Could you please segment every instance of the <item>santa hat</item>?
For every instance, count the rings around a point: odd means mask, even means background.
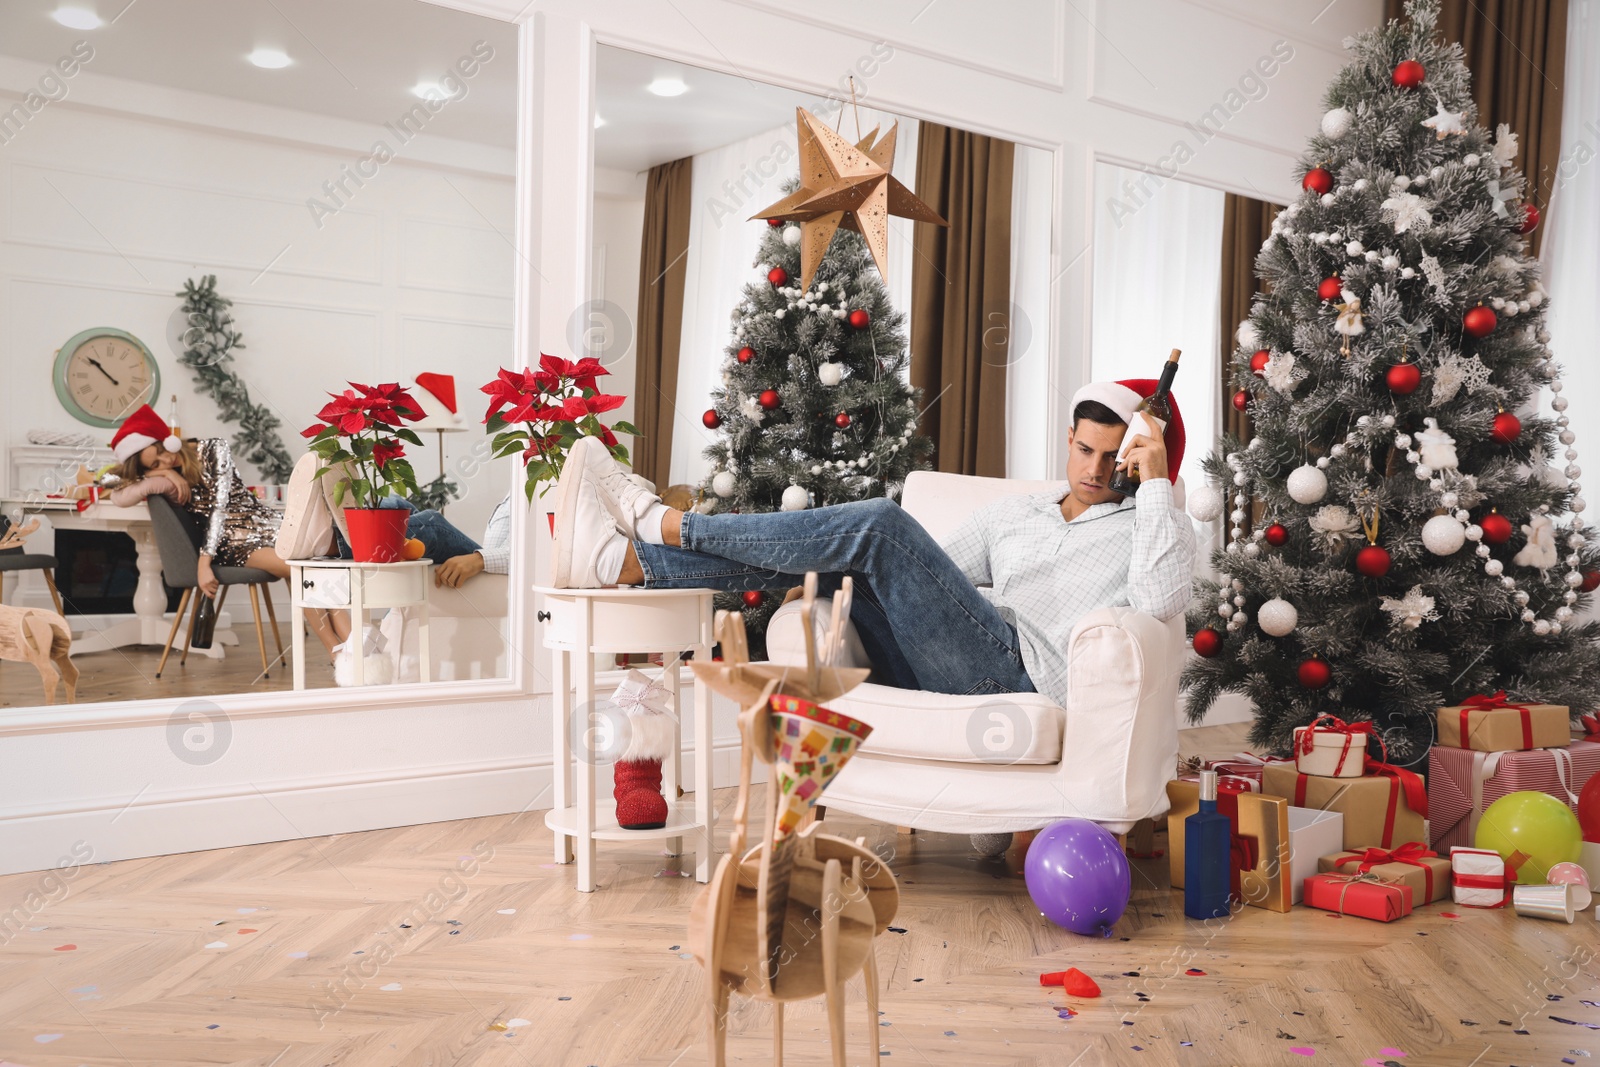
[[[413,429],[449,430],[462,428],[462,419],[458,412],[454,375],[424,372],[416,375],[418,391],[412,394],[422,409],[421,418],[411,423]]]
[[[1158,384],[1158,379],[1129,379],[1116,382],[1092,382],[1079,389],[1072,398],[1070,411],[1075,411],[1080,403],[1087,400],[1096,401],[1114,412],[1123,422],[1132,424],[1141,401],[1154,393]],[[1175,396],[1169,393],[1167,401],[1171,416],[1163,434],[1168,455],[1169,479],[1176,482],[1184,451],[1186,440],[1182,417]]]
[[[144,404],[122,423],[111,440],[111,447],[117,461],[126,461],[139,453],[147,446],[160,443],[167,452],[178,452],[182,446],[181,439],[174,434],[169,426],[150,405]]]

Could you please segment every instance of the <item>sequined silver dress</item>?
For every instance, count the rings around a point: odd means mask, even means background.
[[[224,566],[245,566],[250,555],[258,549],[275,547],[280,516],[246,488],[233,463],[229,443],[222,439],[207,439],[196,444],[203,474],[200,484],[193,486],[186,508],[202,524],[205,534],[202,552],[213,557],[215,563]]]

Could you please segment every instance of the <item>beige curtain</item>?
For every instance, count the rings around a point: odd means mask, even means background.
[[[925,121],[919,126],[916,194],[951,223],[947,228],[921,222],[915,226],[910,369],[911,384],[923,390],[921,431],[935,440],[934,466],[941,471],[999,477],[1006,475],[1006,377],[1011,307],[1011,207],[1014,144]]]
[[[692,159],[685,158],[652,167],[648,175],[641,248],[637,326],[634,422],[639,431],[632,460],[634,469],[664,490],[669,483],[672,439],[690,225]]]
[[[1528,178],[1533,200],[1542,210],[1546,207],[1559,162],[1568,0],[1442,0],[1439,27],[1444,40],[1461,42],[1472,78],[1472,90],[1480,122],[1492,131],[1498,123],[1505,122],[1518,135],[1519,153],[1517,165]],[[1403,18],[1403,0],[1385,0],[1386,19]],[[1531,253],[1537,257],[1545,228],[1542,224],[1531,236]]]

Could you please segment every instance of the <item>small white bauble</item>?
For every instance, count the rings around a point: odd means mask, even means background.
[[[825,386],[836,386],[843,380],[844,364],[833,362],[826,362],[819,365],[818,370],[818,380]]]
[[[1240,322],[1237,332],[1237,338],[1241,347],[1250,350],[1256,350],[1259,346],[1259,337],[1252,320],[1246,319]]]
[[[1536,617],[1535,613],[1530,609],[1523,609],[1520,617],[1523,622],[1531,622],[1535,621]]]
[[[830,287],[829,282],[823,281],[818,283],[817,288],[819,292],[827,292]]]
[[[1441,506],[1450,509],[1454,509],[1459,502],[1459,496],[1454,490],[1441,494],[1440,501]]]
[[[1417,479],[1425,481],[1431,478],[1433,473],[1431,468],[1425,464],[1419,464],[1415,469],[1415,475]]]
[[[1258,556],[1260,552],[1260,548],[1258,544],[1252,542],[1245,545],[1243,552],[1247,558],[1254,558]]]
[[[1306,464],[1297,468],[1289,474],[1287,481],[1287,489],[1290,495],[1297,503],[1309,505],[1321,501],[1327,493],[1327,477],[1314,465]]]
[[[1404,175],[1398,175],[1393,180],[1392,187],[1402,192],[1406,190],[1411,186],[1411,179]]]
[[[1425,186],[1429,180],[1427,175],[1417,175],[1412,178],[1412,184],[1419,187]]]
[[[1438,179],[1443,176],[1444,170],[1442,166],[1435,166],[1429,171],[1431,179]]]
[[[1234,475],[1233,481],[1236,486],[1243,486],[1247,485],[1249,480],[1248,476],[1245,472],[1241,471]]]
[[[1393,255],[1389,255],[1382,258],[1381,265],[1385,271],[1394,271],[1398,269],[1400,265],[1398,258]]]
[[[773,312],[774,318],[779,319],[784,318],[785,314],[785,309],[778,309]]]
[[[1381,257],[1379,251],[1368,249],[1364,256],[1365,260],[1370,263],[1376,263],[1380,261]]]
[[[1475,542],[1479,541],[1482,536],[1482,528],[1476,524],[1468,524],[1464,529],[1464,535],[1467,540]]]
[[[1462,162],[1466,167],[1476,167],[1481,163],[1481,158],[1475,153],[1470,153],[1463,157]]]
[[[809,504],[809,494],[803,487],[791,484],[784,490],[781,500],[781,510],[786,511],[796,511],[808,509]]]
[[[1230,515],[1230,521],[1236,525],[1241,525],[1246,515],[1242,509],[1235,509]]]
[[[1321,202],[1324,206],[1332,207],[1335,202],[1335,196],[1332,192],[1322,195]]]
[[[1257,612],[1258,623],[1263,631],[1272,636],[1282,637],[1292,632],[1298,624],[1298,614],[1294,606],[1288,602],[1279,598],[1275,598],[1264,603]]]
[[[1364,192],[1370,185],[1369,179],[1364,178],[1356,180],[1352,185],[1353,190],[1357,192]]]
[[[720,471],[712,478],[712,488],[718,497],[727,498],[734,493],[736,486],[735,476],[729,471]]]
[[[1354,257],[1361,256],[1365,250],[1365,246],[1358,240],[1353,239],[1346,244],[1346,251],[1349,256]]]
[[[1452,555],[1464,545],[1465,533],[1461,524],[1448,514],[1431,517],[1424,525],[1421,534],[1424,546],[1435,555],[1444,556]]]
[[[1529,594],[1524,591],[1518,591],[1512,595],[1514,599],[1519,606],[1523,606],[1527,605],[1530,599]]]
[[[799,226],[791,225],[784,228],[782,235],[782,239],[786,246],[795,247],[800,243],[802,236],[801,228]]]
[[[1474,551],[1477,557],[1481,559],[1489,559],[1491,554],[1491,550],[1489,546],[1485,544],[1479,544]]]
[[[813,475],[820,475],[823,468],[819,465],[813,465],[810,469],[810,473]]]
[[[1406,266],[1401,268],[1400,273],[1400,277],[1403,279],[1410,279],[1415,277],[1416,273],[1413,267]]]
[[[1548,622],[1549,633],[1552,635],[1558,635],[1562,630],[1562,624],[1558,622]]]
[[[1321,119],[1320,126],[1323,135],[1332,140],[1340,140],[1349,130],[1353,121],[1353,115],[1349,110],[1343,107],[1337,107],[1325,112]]]
[[[1538,619],[1533,625],[1534,632],[1542,636],[1550,633],[1552,628],[1551,623],[1543,619]]]
[[[1503,571],[1503,563],[1499,560],[1490,558],[1484,565],[1485,573],[1492,577],[1499,577]]]

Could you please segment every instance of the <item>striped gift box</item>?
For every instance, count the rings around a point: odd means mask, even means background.
[[[1600,772],[1600,743],[1574,740],[1568,748],[1548,748],[1519,751],[1486,752],[1436,745],[1429,753],[1428,799],[1430,815],[1430,848],[1443,855],[1453,846],[1471,846],[1479,818],[1486,807],[1513,791],[1534,790],[1555,796],[1576,810],[1577,796],[1590,778]]]

